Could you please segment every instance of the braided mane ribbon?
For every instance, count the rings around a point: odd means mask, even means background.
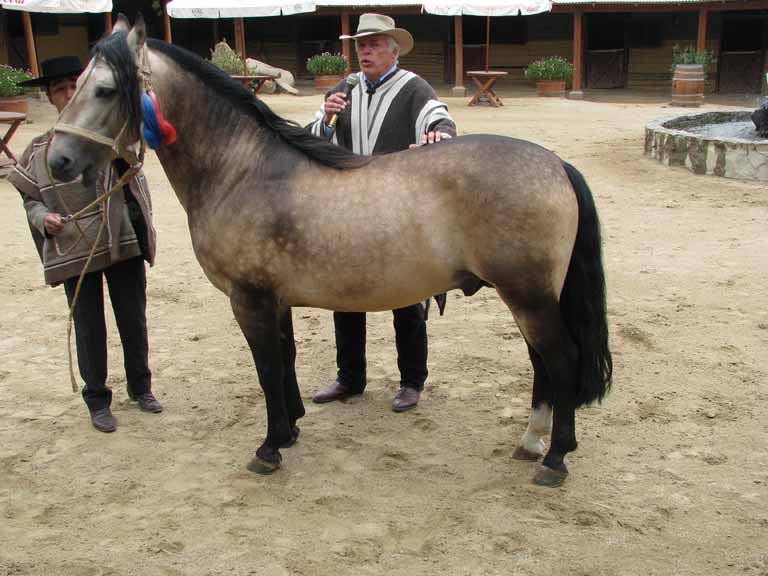
[[[166,145],[172,144],[176,141],[177,135],[175,128],[163,116],[155,94],[152,90],[148,90],[141,95],[141,104],[143,120],[143,134],[148,146],[155,151],[161,144]]]

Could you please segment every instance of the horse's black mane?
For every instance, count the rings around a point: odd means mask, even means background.
[[[314,136],[298,124],[277,115],[249,91],[213,64],[182,48],[154,39],[148,39],[147,44],[152,50],[163,53],[187,71],[200,79],[202,83],[243,113],[254,118],[263,126],[267,127],[275,136],[322,164],[339,169],[360,167],[368,163],[372,158],[355,154],[346,149]],[[94,48],[94,56],[101,55],[116,75],[121,96],[121,111],[125,114],[130,126],[138,129],[141,118],[137,70],[127,43],[127,32],[117,32],[101,40]]]
[[[141,112],[139,86],[137,68],[134,63],[133,56],[127,44],[127,32],[117,32],[106,37],[93,47],[93,57],[101,56],[110,68],[115,76],[119,98],[121,113],[126,117],[128,124],[133,130],[133,134],[139,134],[139,127],[142,117]]]

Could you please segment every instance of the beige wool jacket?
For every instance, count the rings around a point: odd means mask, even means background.
[[[75,222],[66,223],[62,232],[54,237],[47,234],[43,222],[47,213],[58,213],[64,216],[75,213],[86,206],[118,181],[119,176],[113,162],[101,172],[95,184],[87,189],[83,184],[81,177],[69,182],[52,184],[46,166],[46,149],[53,133],[49,132],[34,139],[26,149],[8,179],[20,192],[30,225],[30,229],[43,265],[45,282],[53,286],[81,273],[106,213],[106,224],[93,258],[88,268],[88,272],[101,270],[115,263],[141,255],[152,265],[155,257],[156,241],[149,190],[143,172],[138,173],[122,191],[117,191],[107,200],[106,209],[99,203]],[[139,236],[131,223],[126,196],[130,192],[141,214],[142,229]]]

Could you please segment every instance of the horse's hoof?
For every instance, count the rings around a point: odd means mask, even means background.
[[[534,476],[533,483],[539,486],[554,488],[562,486],[562,485],[567,477],[568,473],[567,471],[561,471],[552,469],[545,466],[542,466]]]
[[[526,449],[521,446],[517,446],[513,453],[512,457],[517,460],[528,461],[538,461],[542,456],[542,454],[538,454],[530,451]]]
[[[280,446],[282,448],[289,448],[294,445],[297,441],[299,437],[300,433],[300,428],[297,426],[293,426],[291,432],[291,438]]]
[[[263,475],[267,475],[271,474],[280,468],[280,461],[276,462],[270,462],[262,459],[255,455],[247,465],[247,469],[252,472]]]

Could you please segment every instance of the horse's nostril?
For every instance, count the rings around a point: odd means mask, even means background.
[[[60,175],[68,169],[72,164],[72,159],[64,155],[56,155],[49,158],[49,166],[54,176]]]

